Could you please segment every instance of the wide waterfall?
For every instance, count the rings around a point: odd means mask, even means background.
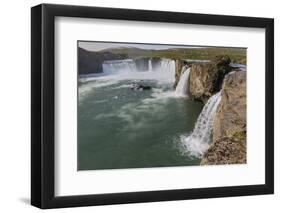
[[[189,78],[190,68],[188,68],[185,66],[183,66],[181,72],[180,80],[179,81],[176,88],[175,92],[175,96],[182,97],[186,96],[188,95],[189,85]]]
[[[152,65],[152,59],[146,61],[148,70],[139,70],[134,60],[130,59],[120,60],[112,60],[104,61],[102,65],[103,69],[103,73],[100,74],[101,77],[107,76],[110,78],[118,78],[119,80],[126,79],[137,79],[150,80],[154,80],[165,83],[173,83],[175,78],[175,61],[170,59],[167,59],[163,58],[156,64]]]
[[[221,99],[221,92],[219,92],[212,96],[211,96],[205,105],[196,122],[195,127],[191,135],[187,136],[182,136],[181,139],[182,144],[184,147],[184,152],[186,152],[193,156],[198,157],[202,156],[207,149],[208,149],[211,139],[211,133],[212,131],[214,118],[216,111]]]
[[[104,73],[108,73],[112,74],[117,73],[122,71],[123,72],[131,72],[136,71],[136,66],[133,60],[129,59],[125,59],[127,60],[112,60],[104,61],[102,65],[103,71]]]

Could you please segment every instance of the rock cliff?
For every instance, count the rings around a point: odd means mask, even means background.
[[[214,119],[213,130],[213,142],[207,151],[204,155],[201,162],[202,165],[211,164],[221,164],[242,163],[246,163],[246,71],[234,71],[225,76],[223,82],[221,92],[221,101],[219,105]]]
[[[221,88],[222,82],[224,78],[225,75],[231,71],[231,67],[229,65],[231,61],[229,57],[227,56],[217,56],[215,60],[210,62],[204,63],[194,63],[191,65],[190,78],[190,86],[189,90],[190,94],[195,100],[199,100],[204,102],[215,93],[217,93]]]
[[[212,143],[212,144],[204,155],[201,161],[201,165],[210,165],[229,164],[241,164],[246,163],[246,144],[243,142],[237,139],[233,138],[222,138]]]

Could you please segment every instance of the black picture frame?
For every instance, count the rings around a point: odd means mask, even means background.
[[[31,8],[31,204],[42,209],[51,208],[70,207],[113,204],[148,202],[176,200],[206,198],[268,194],[274,193],[274,20],[269,18],[244,17],[186,13],[140,10],[119,9],[96,7],[74,6],[46,4],[42,4]],[[232,186],[207,188],[153,191],[120,193],[64,196],[56,197],[54,194],[55,185],[54,136],[55,109],[54,60],[54,21],[57,16],[68,17],[93,18],[120,20],[126,20],[152,22],[159,22],[174,23],[207,25],[230,26],[257,28],[264,28],[266,36],[265,61],[266,108],[265,113],[266,128],[265,143],[265,184],[257,185]]]

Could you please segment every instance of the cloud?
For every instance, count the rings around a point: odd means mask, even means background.
[[[92,51],[98,51],[110,48],[121,48],[128,47],[146,49],[157,49],[155,50],[174,48],[201,48],[197,46],[183,45],[176,45],[156,44],[152,44],[132,43],[127,43],[109,42],[89,41],[79,41],[78,44],[78,46],[87,50]]]

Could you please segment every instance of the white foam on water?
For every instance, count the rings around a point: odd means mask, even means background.
[[[172,98],[175,98],[174,91],[170,90],[164,91],[163,89],[157,88],[156,89],[152,89],[151,97],[143,99],[142,102],[144,104],[149,104],[156,103],[160,104],[168,101]]]
[[[93,91],[94,88],[106,87],[112,85],[117,84],[118,82],[117,80],[113,79],[110,80],[106,79],[103,79],[99,80],[92,80],[91,82],[83,83],[80,86],[79,84],[78,90],[79,98],[79,102],[84,100],[84,99],[89,93]]]
[[[132,88],[132,84],[122,84],[124,85],[115,86],[110,89],[115,89],[128,88]]]

